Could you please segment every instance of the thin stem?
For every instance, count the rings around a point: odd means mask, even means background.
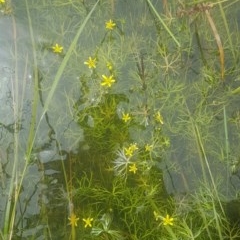
[[[147,0],[148,3],[151,8],[156,16],[157,16],[158,19],[161,23],[165,29],[172,38],[179,48],[180,46],[180,44],[173,34],[164,22],[158,13],[155,8],[152,4],[150,0]]]

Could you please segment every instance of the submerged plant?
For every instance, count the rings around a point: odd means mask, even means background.
[[[131,0],[126,4],[110,0],[108,5],[99,0],[80,1],[74,0],[64,4],[59,0],[53,2],[46,0],[41,4],[26,0],[24,4],[16,0],[16,17],[11,18],[14,40],[8,51],[14,56],[15,68],[8,80],[11,84],[4,88],[5,76],[1,80],[1,94],[7,91],[13,115],[7,124],[8,115],[4,111],[6,102],[2,102],[1,129],[1,148],[6,148],[6,157],[0,153],[1,207],[3,214],[0,236],[3,240],[36,238],[53,239],[127,239],[131,240],[180,239],[239,239],[238,222],[228,216],[239,203],[224,198],[236,198],[239,176],[238,157],[239,123],[238,110],[239,74],[237,53],[239,42],[237,33],[231,32],[227,17],[231,15],[232,7],[237,1],[221,1],[214,3],[171,1]],[[21,9],[25,9],[28,23],[27,40],[26,54],[22,56],[17,40],[21,25],[16,25]],[[9,1],[0,0],[3,15]],[[0,66],[0,76],[4,75],[5,67]],[[237,30],[237,18],[232,25]],[[31,96],[25,101],[26,91]],[[32,92],[26,88],[31,83]],[[35,186],[30,186],[29,182],[36,182]],[[58,43],[53,43],[52,39],[58,39]],[[233,163],[231,176],[229,167]],[[25,102],[30,110],[24,109]],[[29,117],[27,124],[22,123]],[[226,80],[224,86],[220,80]]]
[[[118,150],[117,153],[117,158],[113,161],[114,167],[113,166],[115,174],[118,175],[122,176],[122,177],[126,176],[128,167],[130,163],[130,158],[129,158],[125,155],[125,151],[123,150]]]
[[[120,231],[111,229],[111,227],[112,217],[110,216],[111,215],[106,213],[104,214],[103,214],[97,226],[92,228],[91,233],[94,237],[95,236],[103,238],[109,239],[109,238],[114,240],[125,239],[125,238],[121,232]]]

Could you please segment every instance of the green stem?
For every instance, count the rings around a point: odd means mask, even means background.
[[[158,13],[155,8],[152,4],[150,0],[147,0],[148,3],[154,13],[157,17],[158,19],[161,23],[165,29],[175,42],[176,43],[179,48],[180,46],[180,44],[177,40],[173,34],[164,22]]]
[[[27,0],[25,0],[27,13],[28,21],[29,25],[29,29],[31,40],[32,47],[33,61],[34,81],[34,91],[32,109],[31,119],[28,138],[27,150],[26,153],[27,161],[29,161],[31,152],[33,147],[34,141],[34,139],[36,135],[35,129],[36,123],[37,113],[39,98],[39,91],[38,87],[39,85],[37,61],[36,49],[33,31],[31,18],[30,14]]]

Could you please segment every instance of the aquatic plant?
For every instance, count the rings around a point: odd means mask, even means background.
[[[239,112],[238,106],[239,94],[239,43],[236,1],[207,2],[203,1],[169,1],[133,0],[128,3],[117,1],[74,1],[67,2],[46,0],[41,3],[29,0],[22,2],[0,1],[1,19],[11,19],[14,41],[9,46],[8,39],[3,43],[12,55],[14,66],[11,72],[0,65],[1,80],[7,87],[1,85],[0,93],[8,100],[3,103],[0,127],[0,176],[1,186],[0,207],[2,212],[0,238],[5,239],[132,239],[153,240],[162,239],[239,239],[239,214],[232,214],[234,209],[239,209]],[[27,47],[22,50],[21,39],[17,40],[17,33],[20,28],[19,19],[27,26],[26,36]]]

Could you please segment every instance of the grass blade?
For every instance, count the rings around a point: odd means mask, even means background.
[[[177,45],[179,48],[180,46],[180,44],[173,34],[170,30],[166,25],[158,13],[155,8],[152,4],[150,0],[147,0],[147,2],[156,16],[163,26],[168,33],[172,38]]]
[[[46,100],[41,118],[41,120],[46,112],[47,112],[48,108],[53,96],[60,79],[67,64],[76,45],[78,40],[86,25],[91,16],[99,2],[99,0],[98,0],[93,7],[86,17],[84,21],[80,27],[73,40],[62,62],[57,72],[51,88]]]

